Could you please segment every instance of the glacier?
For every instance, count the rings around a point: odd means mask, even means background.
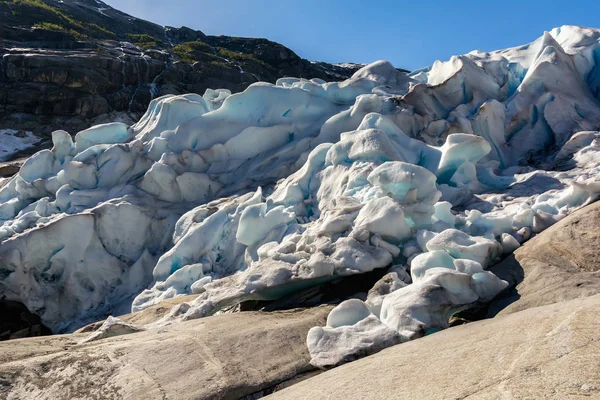
[[[277,300],[300,290],[341,277],[381,270],[383,277],[365,296],[342,303],[331,313],[326,326],[312,328],[306,341],[315,366],[329,366],[447,327],[450,315],[493,298],[508,285],[486,269],[567,214],[597,199],[600,189],[600,30],[563,25],[527,45],[494,52],[475,51],[406,75],[384,60],[365,66],[347,81],[327,83],[317,79],[282,78],[275,84],[257,82],[236,95],[226,90],[209,90],[204,94],[171,95],[154,99],[143,117],[133,127],[117,122],[96,126],[74,135],[59,130],[52,134],[54,148],[36,153],[0,191],[0,299],[20,301],[55,332],[69,332],[100,317],[144,309],[169,298],[196,293],[197,299],[174,308],[161,324],[208,316],[244,300]]]

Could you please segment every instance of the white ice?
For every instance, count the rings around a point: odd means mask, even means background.
[[[28,131],[24,132],[24,135],[19,135],[19,131],[12,129],[0,129],[0,161],[5,161],[11,158],[16,153],[31,147],[40,141],[39,137],[34,136],[32,132]]]
[[[276,84],[256,83],[240,94],[210,89],[203,95],[166,96],[153,100],[145,116],[131,128],[119,123],[98,126],[71,136],[62,130],[53,133],[54,149],[41,151],[27,160],[20,172],[0,189],[0,297],[22,302],[56,332],[65,332],[128,306],[136,312],[166,299],[194,293],[197,299],[171,312],[168,323],[215,314],[222,308],[248,299],[273,300],[332,279],[382,269],[387,275],[370,292],[364,304],[351,307],[361,312],[331,316],[332,325],[312,332],[309,342],[312,358],[321,366],[369,353],[400,338],[411,339],[445,326],[454,311],[490,300],[507,285],[485,270],[532,236],[598,197],[600,164],[600,64],[600,30],[562,26],[526,46],[489,53],[472,52],[406,76],[384,60],[366,66],[344,83],[283,77]]]
[[[320,367],[334,366],[378,351],[401,342],[401,338],[399,334],[382,323],[377,317],[372,314],[364,303],[356,299],[351,299],[342,303],[332,310],[329,316],[325,327],[312,327],[307,336],[307,345],[311,358],[311,364]]]

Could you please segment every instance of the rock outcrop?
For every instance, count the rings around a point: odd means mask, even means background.
[[[553,399],[600,398],[600,337],[598,333],[600,326],[600,261],[598,254],[600,243],[597,227],[600,222],[600,202],[596,202],[567,217],[532,239],[501,263],[490,269],[513,286],[489,306],[489,315],[497,317],[459,326],[390,348],[367,358],[339,367],[272,395],[273,399],[327,399],[334,398],[357,399]]]
[[[273,394],[267,399],[368,399],[372,400],[411,399],[427,400],[432,399],[587,399],[600,397],[600,340],[599,331],[600,295],[548,305],[448,329],[418,340],[398,345],[371,356],[326,372]]]
[[[0,122],[0,127],[30,130],[39,135],[47,134],[56,129],[65,129],[73,133],[98,123],[120,119],[131,124],[155,97],[166,94],[203,93],[208,88],[225,88],[237,93],[258,80],[270,82],[285,76],[339,80],[346,79],[363,65],[350,64],[336,65],[308,62],[283,45],[264,39],[239,38],[224,36],[208,36],[194,29],[165,27],[130,16],[96,0],[1,0],[0,5]]]
[[[515,287],[495,300],[490,307],[488,316],[513,313],[530,308],[569,300],[584,296],[600,294],[600,230],[600,201],[589,206],[567,217],[531,240],[502,262],[490,270]]]
[[[0,398],[13,399],[37,398],[42,399],[61,399],[84,398],[112,399],[237,399],[264,391],[289,379],[313,371],[304,340],[310,326],[324,322],[330,307],[319,307],[311,309],[269,313],[255,312],[229,314],[175,325],[157,330],[142,332],[79,344],[88,335],[83,333],[0,343]]]

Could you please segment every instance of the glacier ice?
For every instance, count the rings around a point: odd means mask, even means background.
[[[382,303],[385,297],[392,292],[405,286],[412,283],[411,277],[402,266],[393,266],[387,274],[378,281],[375,284],[369,291],[365,303],[373,314],[378,317],[380,316]]]
[[[366,315],[357,315],[357,320],[350,324],[333,326],[328,323],[325,327],[314,327],[309,330],[307,337],[307,346],[311,357],[310,364],[319,367],[330,367],[368,355],[401,342],[399,333],[391,329],[370,313],[360,300],[355,300],[359,303],[352,305],[356,313],[366,312]],[[332,310],[333,314],[337,313],[340,307],[349,308],[348,300]]]
[[[365,301],[354,299],[335,308],[326,327],[314,327],[307,341],[315,366],[332,365],[447,326],[451,313],[495,297],[507,284],[485,269],[577,208],[597,199],[600,192],[600,65],[600,30],[561,26],[526,46],[491,52],[471,52],[405,76],[384,60],[364,67],[346,82],[283,78],[275,84],[256,83],[237,95],[224,90],[207,90],[204,95],[165,96],[153,100],[143,118],[130,128],[119,122],[97,126],[72,136],[62,130],[52,133],[54,148],[39,152],[27,160],[19,173],[0,188],[0,298],[22,302],[55,332],[68,332],[94,319],[126,310],[138,311],[169,298],[195,293],[198,298],[173,310],[162,324],[206,316],[244,300],[276,300],[300,290],[341,277],[382,269],[384,277],[370,290]]]
[[[465,306],[476,302],[479,298],[478,294],[470,287],[474,276],[445,268],[432,268],[427,270],[421,280],[391,293],[383,300],[380,317],[383,323],[400,334],[404,341],[425,335],[428,330],[438,328],[446,328],[451,315]]]
[[[501,254],[502,249],[500,244],[494,239],[488,239],[484,237],[473,237],[464,232],[454,229],[446,229],[427,242],[427,250],[432,252],[438,250],[444,251],[456,259],[466,259],[479,262],[484,267],[488,265]]]
[[[337,328],[343,326],[351,326],[368,317],[371,313],[368,307],[361,301],[357,299],[351,299],[342,303],[333,309],[329,314],[325,325],[332,328]]]

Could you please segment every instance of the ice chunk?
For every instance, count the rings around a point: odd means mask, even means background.
[[[182,196],[182,200],[192,202],[212,200],[223,186],[222,184],[211,179],[207,174],[192,172],[186,172],[176,177],[176,181]]]
[[[424,229],[422,229],[417,231],[416,236],[416,241],[421,250],[425,252],[428,251],[427,244],[430,241],[437,236],[437,233]]]
[[[386,326],[373,314],[352,325],[345,325],[333,328],[329,327],[314,327],[309,330],[307,338],[307,345],[311,359],[310,363],[317,367],[331,367],[375,353],[387,347],[400,343],[401,339],[399,334]]]
[[[81,340],[78,344],[82,344],[102,339],[134,333],[143,331],[144,329],[140,327],[127,323],[115,317],[109,316],[100,327],[86,338]]]
[[[480,237],[474,237],[455,229],[448,229],[438,235],[427,243],[427,248],[429,251],[442,250],[446,252],[454,258],[463,258],[479,262],[484,267],[501,254],[502,250],[501,246],[497,241]]]
[[[455,259],[453,262],[454,266],[457,271],[471,275],[473,275],[476,273],[484,271],[480,263],[471,260],[461,259]]]
[[[379,235],[385,240],[395,243],[399,243],[411,236],[411,230],[405,218],[402,208],[390,197],[384,197],[371,200],[361,209],[355,221],[355,226],[359,229],[366,229],[372,234]]]
[[[502,280],[489,271],[481,271],[483,272],[478,272],[472,275],[471,283],[471,287],[478,296],[480,301],[488,301],[494,298],[499,293],[509,286],[508,282]]]
[[[167,165],[160,163],[154,163],[151,168],[144,176],[139,184],[139,188],[155,196],[161,200],[172,202],[179,202],[183,200],[181,191],[177,182],[177,175],[173,169]]]
[[[436,180],[435,176],[425,168],[401,162],[386,162],[379,166],[369,175],[368,179],[371,184],[379,186],[402,204],[432,198],[436,196],[436,190],[435,186]]]
[[[415,239],[413,239],[404,243],[403,244],[403,248],[402,255],[406,258],[408,258],[414,254],[418,253],[422,251],[422,249],[418,243]]]
[[[513,253],[516,249],[520,247],[520,243],[511,235],[504,232],[501,236],[501,243],[503,251],[503,254],[508,254]]]
[[[461,165],[466,162],[473,164],[477,163],[481,159],[490,152],[491,148],[488,142],[483,138],[479,136],[466,134],[450,134],[441,149],[442,155],[437,174],[440,183],[447,183]]]
[[[574,156],[577,152],[593,143],[594,140],[600,138],[600,132],[594,131],[585,131],[574,134],[562,147],[556,156],[556,163],[564,163]]]
[[[379,187],[402,205],[405,214],[412,224],[416,227],[423,227],[431,224],[431,217],[434,212],[434,206],[442,194],[437,189],[435,183],[437,178],[429,171],[422,167],[402,162],[386,162],[374,169],[367,178],[370,183]]]
[[[403,270],[405,275],[406,282],[399,277],[399,272],[395,271],[390,272],[380,279],[369,292],[365,303],[371,312],[378,317],[380,316],[381,306],[385,297],[389,294],[403,287],[407,286],[407,282],[410,282],[410,276]]]
[[[332,328],[349,325],[353,325],[362,320],[368,317],[371,313],[368,307],[361,301],[357,299],[351,299],[341,303],[330,312],[327,319],[326,326]]]
[[[427,271],[432,268],[442,268],[455,269],[454,264],[455,259],[446,252],[441,250],[436,250],[417,255],[411,262],[411,273],[412,281],[415,282],[424,277]]]
[[[451,212],[452,204],[448,202],[437,202],[434,207],[435,208],[434,217],[437,220],[445,223],[449,227],[454,227],[456,222],[455,215]]]
[[[59,130],[52,132],[52,137],[53,147],[51,151],[54,153],[59,160],[64,160],[66,156],[72,155],[75,149],[75,147],[71,136],[68,132]]]
[[[206,102],[210,110],[216,110],[222,105],[223,101],[227,98],[232,94],[230,90],[226,89],[218,89],[214,90],[209,88],[207,89],[202,97]]]
[[[264,203],[253,205],[248,207],[242,212],[236,237],[237,241],[248,246],[255,244],[263,239],[274,229],[278,226],[285,225],[294,220],[296,214],[288,212],[284,206],[278,206],[268,210],[268,203]]]
[[[95,126],[80,132],[75,136],[75,144],[76,152],[79,153],[92,146],[100,144],[109,144],[124,143],[132,139],[134,135],[132,131],[129,130],[126,124],[119,122],[114,122]]]
[[[400,251],[399,247],[386,241],[382,239],[380,235],[377,234],[372,236],[370,241],[373,246],[382,248],[388,251],[394,258],[399,256],[400,255]]]
[[[209,103],[204,98],[196,94],[188,94],[176,96],[168,95],[160,97],[151,101],[147,111],[137,123],[131,127],[132,132],[137,138],[144,141],[148,141],[158,136],[164,131],[176,129],[179,125],[192,119],[200,116],[212,109],[219,108],[215,105],[210,107],[208,104],[219,104],[227,97],[224,92],[206,91],[205,96],[209,99]]]
[[[332,259],[337,261],[343,266],[339,272],[342,276],[358,272],[367,272],[377,268],[381,268],[390,264],[392,260],[392,256],[389,251],[382,248],[365,245],[352,238],[348,237],[338,239],[335,244],[335,251],[331,256]]]
[[[471,288],[471,276],[454,270],[443,268],[433,268],[427,270],[423,278],[418,282],[395,291],[388,295],[383,301],[381,309],[381,321],[395,331],[400,333],[404,341],[424,336],[428,330],[448,327],[448,321],[451,315],[466,305],[476,302],[479,297]]]
[[[467,217],[466,219],[468,227],[473,231],[481,235],[490,234],[495,236],[499,236],[503,233],[511,230],[513,222],[513,216],[508,214],[497,212],[491,212],[484,214],[478,210],[470,210],[466,212]]]
[[[200,279],[193,283],[190,287],[191,292],[194,294],[200,294],[206,291],[205,286],[213,281],[211,276],[204,276],[204,277]]]

